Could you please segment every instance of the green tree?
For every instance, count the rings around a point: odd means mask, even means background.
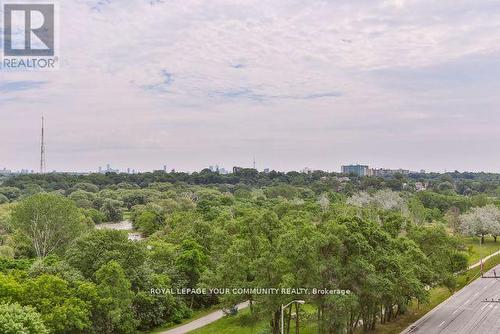
[[[6,197],[10,200],[15,200],[20,197],[21,193],[21,191],[19,188],[15,187],[0,187],[0,194],[4,195]]]
[[[72,187],[71,190],[72,191],[76,191],[81,190],[87,192],[93,193],[97,193],[99,191],[99,187],[96,185],[91,183],[85,182],[81,183],[79,183]]]
[[[73,192],[68,196],[68,197],[75,202],[78,207],[88,209],[92,208],[94,202],[97,196],[93,193],[84,191],[85,190],[78,190]]]
[[[207,263],[206,264],[207,258],[202,248],[195,240],[186,240],[182,242],[182,243],[180,252],[176,260],[176,266],[178,271],[185,282],[187,284],[186,287],[196,287],[200,277],[202,273],[206,267]]]
[[[24,293],[24,286],[12,275],[8,275],[0,273],[0,303],[11,303],[19,301]],[[5,267],[16,268],[15,263],[9,263],[14,266],[8,266],[5,263]]]
[[[30,240],[37,256],[44,257],[55,252],[61,252],[76,238],[85,230],[85,226],[82,222],[82,218],[74,202],[59,195],[51,194],[36,194],[22,201],[19,205],[14,208],[12,215],[12,226],[19,231]]]
[[[96,271],[104,265],[112,260],[118,262],[125,271],[130,279],[136,280],[140,280],[140,270],[145,261],[146,255],[144,246],[138,243],[128,240],[127,233],[122,231],[106,230],[93,230],[76,240],[66,253],[66,259],[71,266],[79,270],[88,279],[94,279]]]
[[[182,243],[181,248],[176,260],[176,268],[183,286],[189,288],[196,288],[202,274],[207,266],[207,257],[204,252],[202,247],[194,240],[184,240]],[[192,307],[195,299],[193,294],[189,305]]]
[[[102,266],[96,273],[96,278],[98,294],[100,299],[98,306],[100,317],[96,322],[99,333],[107,334],[108,333],[134,333],[137,326],[137,322],[133,315],[132,308],[133,293],[131,290],[131,283],[127,278],[123,269],[117,261],[110,261]]]
[[[139,329],[146,330],[160,325],[167,322],[176,322],[180,320],[178,312],[186,312],[185,314],[181,314],[181,318],[189,314],[186,311],[186,306],[179,302],[171,294],[153,294],[149,291],[145,289],[136,293],[133,299],[133,306],[135,317],[140,321]],[[149,289],[154,288],[166,288],[171,287],[171,283],[167,276],[163,275],[153,274],[147,277],[147,284]]]
[[[91,220],[94,224],[99,224],[104,223],[106,219],[106,215],[100,211],[92,208],[90,209],[86,209],[82,210],[85,217],[86,217]]]
[[[81,332],[87,329],[90,329],[92,324],[90,318],[91,313],[89,304],[75,296],[75,292],[64,279],[54,276],[44,274],[34,279],[28,280],[26,284],[25,293],[23,297],[24,304],[33,305],[41,315],[44,322],[49,329],[54,333],[68,333]]]
[[[111,222],[119,222],[119,221],[123,220],[123,212],[122,205],[123,207],[123,202],[116,200],[111,199],[107,198],[109,199],[105,199],[101,207],[101,211],[105,214],[107,220]]]
[[[155,212],[149,211],[144,211],[134,220],[134,226],[146,236],[148,236],[152,234],[158,230],[163,226],[163,222],[162,217]]]
[[[0,205],[3,204],[8,203],[9,201],[9,200],[4,194],[0,194]]]
[[[0,333],[5,334],[48,334],[49,332],[42,321],[40,316],[32,307],[20,305],[16,303],[14,304],[0,304]]]

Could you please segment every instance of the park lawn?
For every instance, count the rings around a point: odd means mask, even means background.
[[[189,333],[196,334],[208,334],[212,333],[225,334],[263,334],[267,328],[267,321],[261,321],[257,323],[252,326],[243,324],[250,313],[249,309],[246,309],[239,312],[238,316],[227,316],[222,319],[215,322],[211,324]]]
[[[250,311],[249,309],[245,309],[236,316],[229,316],[197,330],[190,332],[190,334],[211,334],[215,333],[220,334],[267,334],[270,332],[269,321],[267,320],[260,321],[253,325],[246,324]],[[317,334],[316,324],[312,323],[303,323],[300,327],[300,334]],[[293,323],[292,324],[290,332],[295,334],[295,327]],[[309,307],[306,312],[314,312],[314,307]]]
[[[481,258],[483,258],[499,250],[500,250],[500,238],[498,242],[494,242],[493,237],[485,237],[484,243],[479,247],[479,237],[468,237],[463,239],[466,246],[470,251],[469,261],[469,265],[479,262]]]

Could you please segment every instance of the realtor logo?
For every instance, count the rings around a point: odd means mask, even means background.
[[[4,13],[0,17],[2,21],[0,28],[3,32],[0,36],[3,44],[0,65],[0,71],[44,71],[55,70],[59,68],[59,8],[58,4],[51,1],[43,0],[32,0],[29,2],[20,2],[26,0],[9,0],[9,3],[3,3],[2,8]]]
[[[55,9],[53,4],[4,4],[4,56],[43,56],[50,57],[55,55]]]

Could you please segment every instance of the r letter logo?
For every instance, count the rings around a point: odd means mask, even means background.
[[[4,4],[4,56],[12,56],[16,57],[23,56],[40,56],[51,57],[55,55],[55,18],[54,20],[55,10],[53,4]]]

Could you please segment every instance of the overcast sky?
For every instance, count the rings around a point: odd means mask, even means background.
[[[357,162],[379,167],[435,170],[500,171],[500,1],[454,0],[321,1],[291,0],[272,1],[198,0],[66,0],[60,2],[60,70],[53,72],[19,73],[0,71],[0,167],[37,169],[39,162],[40,118],[43,113],[46,119],[47,169],[89,171],[109,163],[116,168],[159,169],[164,165],[179,170],[197,170],[216,164],[228,168],[238,165],[251,167],[254,155],[259,169],[297,170],[306,167],[335,171],[343,164]]]

